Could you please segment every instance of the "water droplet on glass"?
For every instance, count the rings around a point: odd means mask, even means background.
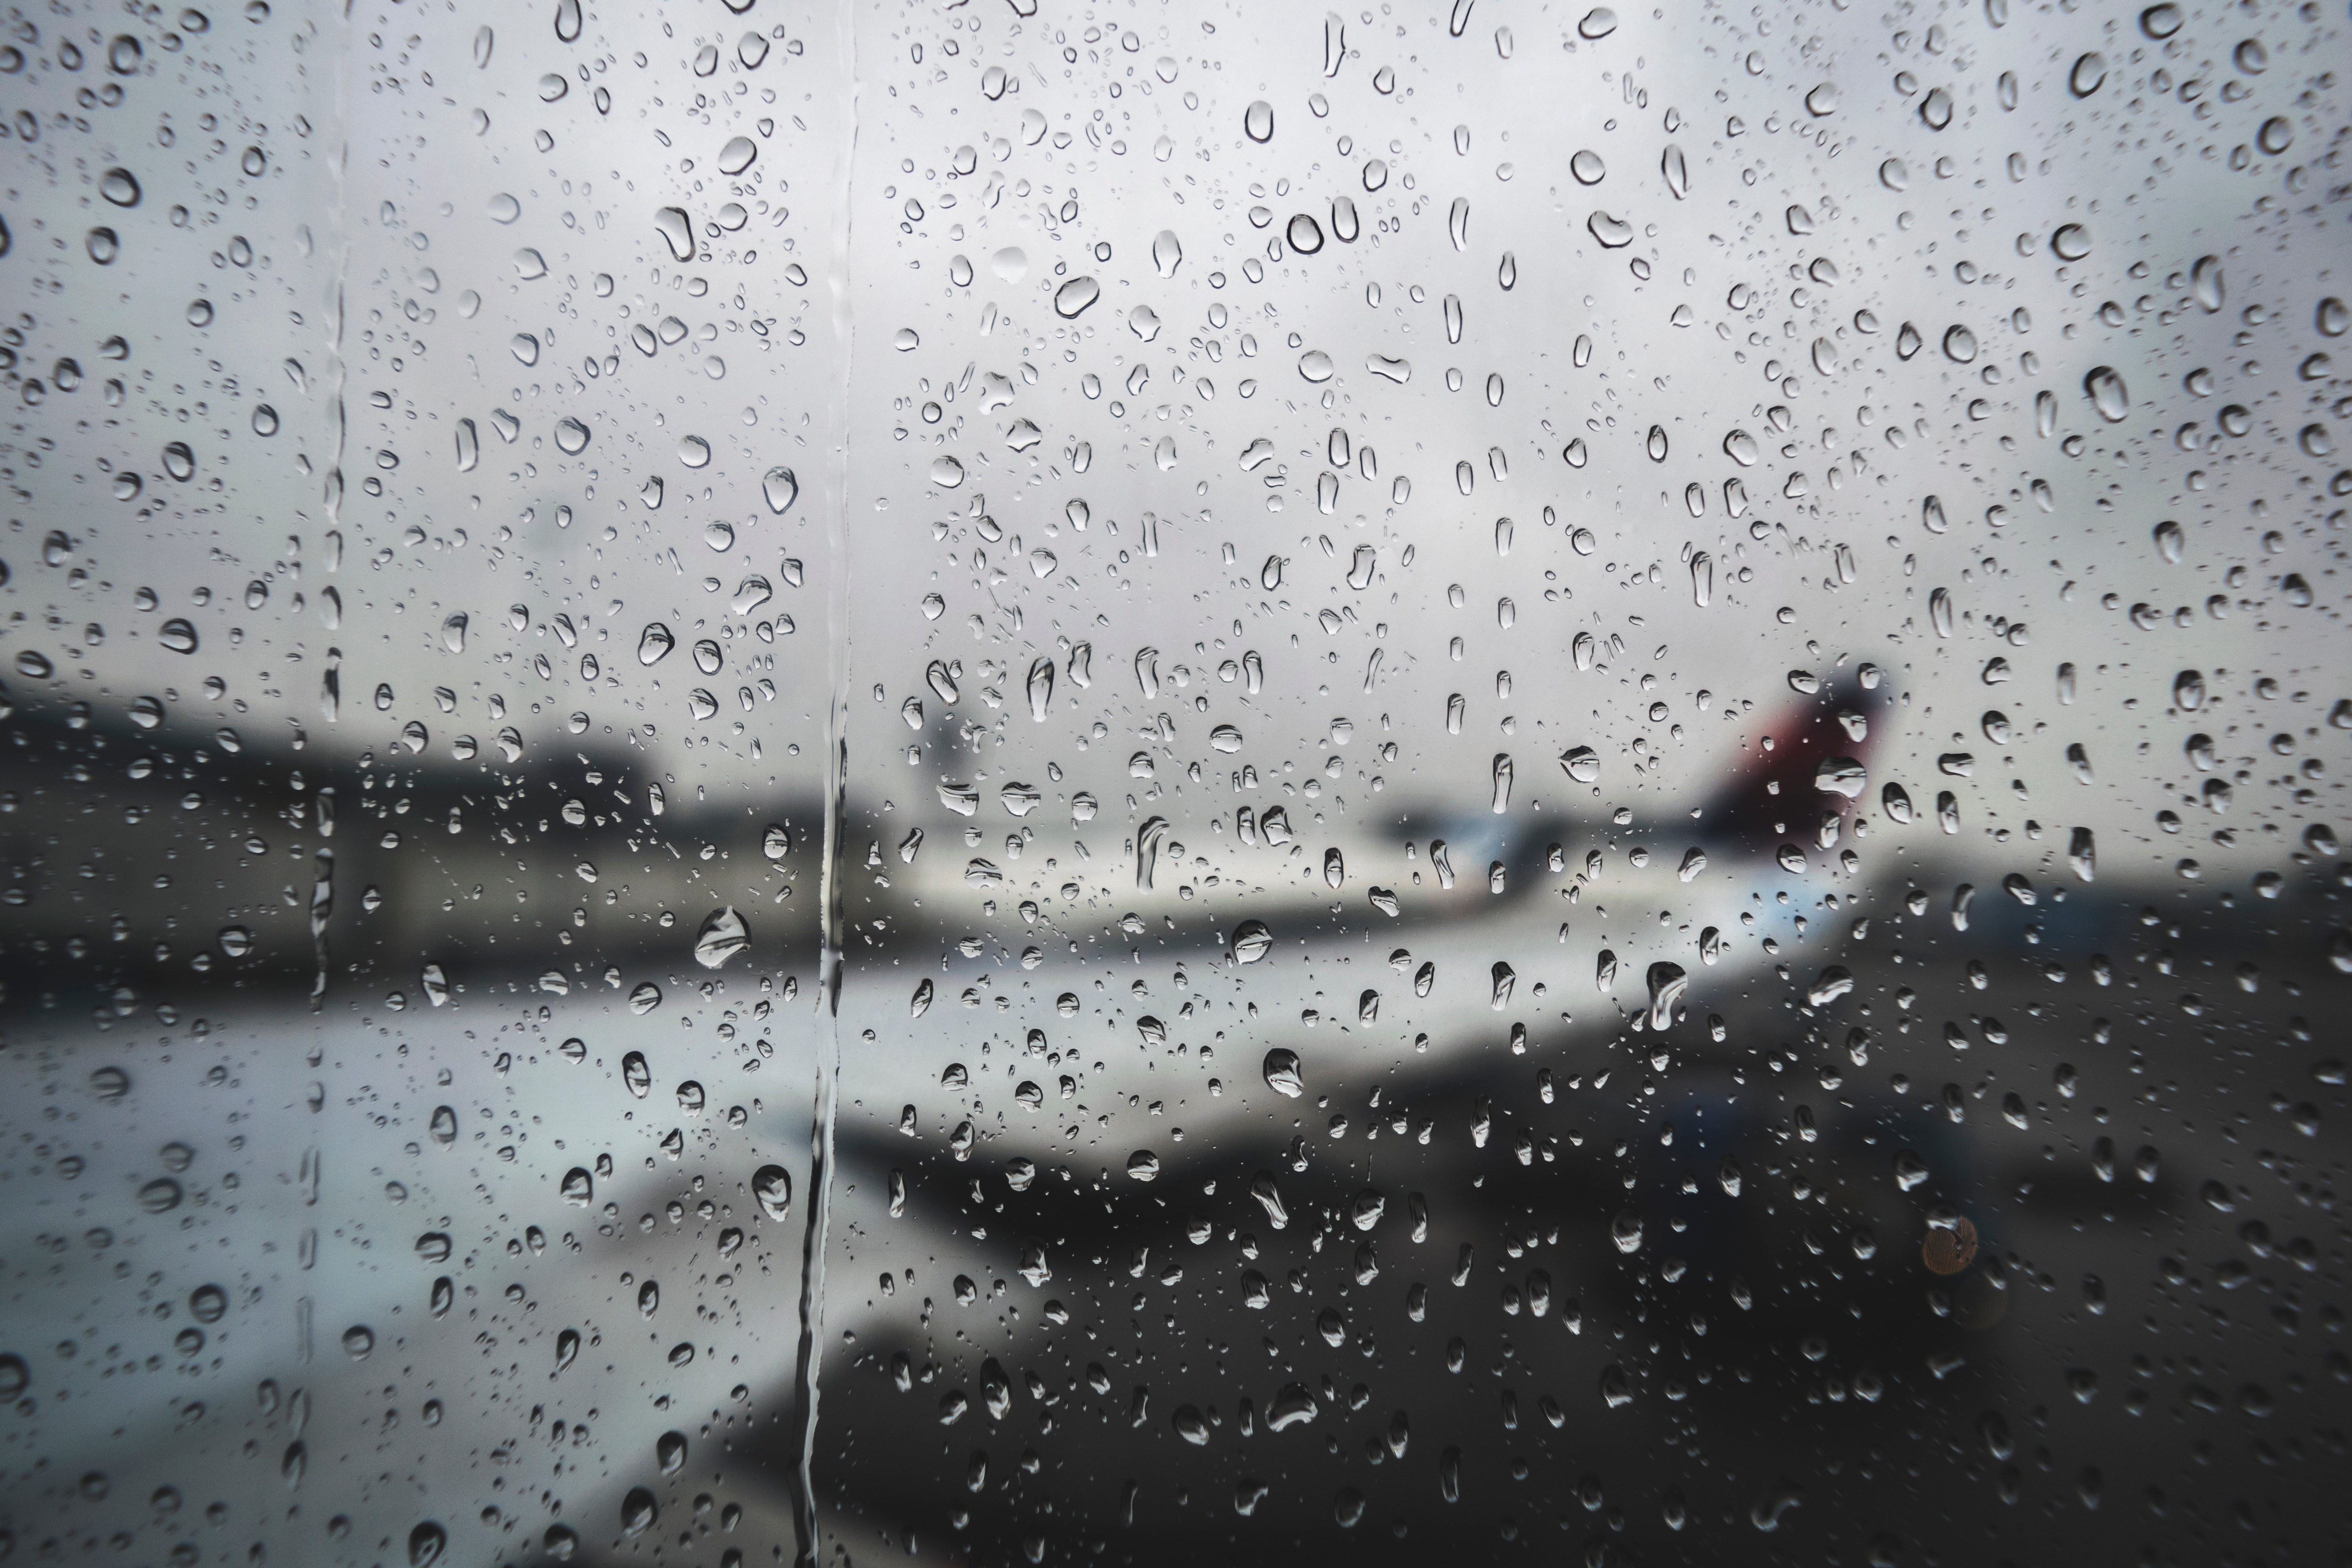
[[[745,921],[731,905],[723,907],[705,917],[698,931],[693,950],[695,960],[705,968],[718,969],[749,946],[751,938]]]
[[[1055,676],[1055,668],[1052,658],[1041,657],[1034,660],[1026,679],[1026,690],[1034,721],[1045,721],[1051,709]]]
[[[2121,376],[2112,366],[2095,367],[2085,377],[2084,384],[2086,394],[2102,418],[2111,423],[2119,423],[2127,416],[2129,405],[2126,387]]]
[[[766,1164],[757,1170],[752,1176],[752,1192],[763,1213],[772,1221],[782,1221],[789,1211],[792,1191],[792,1181],[789,1173],[781,1165]]]
[[[772,514],[782,515],[793,505],[797,497],[797,480],[793,470],[784,466],[769,468],[762,477],[761,487],[764,501]]]
[[[1318,1408],[1316,1401],[1302,1384],[1293,1382],[1284,1385],[1267,1405],[1266,1424],[1271,1430],[1281,1431],[1313,1419]]]
[[[2219,311],[2224,300],[2224,280],[2221,261],[2217,256],[2206,255],[2199,258],[2192,268],[2191,292],[2201,309],[2209,313]]]
[[[1137,851],[1136,885],[1139,891],[1148,891],[1151,889],[1160,855],[1170,837],[1170,826],[1164,817],[1154,816],[1144,822],[1137,833]]]
[[[641,665],[649,667],[657,663],[672,650],[675,645],[673,634],[666,625],[656,622],[649,624],[642,630],[637,647],[637,657]]]
[[[1588,218],[1588,229],[1604,248],[1618,248],[1631,243],[1634,232],[1631,225],[1603,211],[1596,210]]]
[[[1054,299],[1054,309],[1064,319],[1075,319],[1097,300],[1101,291],[1097,279],[1088,274],[1067,279],[1056,290]]]
[[[1274,110],[1268,102],[1262,100],[1251,102],[1245,110],[1244,117],[1244,131],[1250,140],[1262,143],[1269,142],[1274,132]]]
[[[1687,975],[1681,966],[1667,961],[1651,963],[1645,976],[1650,997],[1649,1026],[1654,1031],[1663,1031],[1673,1022],[1673,1007],[1687,985]]]

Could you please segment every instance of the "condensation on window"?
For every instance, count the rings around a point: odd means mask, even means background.
[[[67,2],[0,21],[1,326],[0,1065],[0,1559],[247,1563],[1379,1561],[2307,1561],[2340,1547],[2344,1321],[2346,859],[2336,831],[2352,713],[2342,621],[2345,20],[2316,5],[1637,11],[1457,0],[1338,9],[1136,2],[429,5],[286,0],[110,10]]]

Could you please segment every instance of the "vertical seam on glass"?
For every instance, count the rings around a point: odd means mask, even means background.
[[[845,66],[840,104],[846,131],[841,147],[827,270],[839,363],[838,395],[830,412],[839,431],[825,465],[832,495],[827,508],[829,695],[821,897],[820,967],[815,1002],[822,1013],[810,1152],[809,1209],[803,1235],[800,1333],[796,1368],[799,1405],[792,1487],[795,1509],[796,1563],[814,1568],[819,1552],[813,1463],[819,1411],[822,1345],[817,1328],[824,1308],[824,1274],[840,1048],[838,1006],[842,963],[840,858],[847,770],[846,742],[849,668],[847,548],[849,395],[854,365],[855,331],[849,273],[858,96],[855,0],[845,0],[835,9]]]

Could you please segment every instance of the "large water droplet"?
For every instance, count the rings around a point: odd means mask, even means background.
[[[705,918],[698,931],[693,951],[696,961],[705,968],[719,969],[735,955],[748,947],[751,939],[746,921],[730,904],[714,911]]]
[[[675,644],[674,635],[664,623],[650,623],[642,630],[637,647],[637,657],[641,665],[651,667],[671,653]]]
[[[1090,275],[1082,275],[1066,279],[1056,290],[1054,299],[1054,307],[1057,314],[1065,319],[1075,319],[1097,301],[1100,296],[1100,286],[1097,279]]]
[[[665,206],[656,210],[652,222],[667,244],[674,260],[682,263],[693,261],[696,249],[690,217],[681,207]]]
[[[1664,1030],[1673,1022],[1673,1007],[1688,984],[1686,973],[1680,965],[1668,962],[1657,962],[1648,967],[1646,980],[1650,999],[1649,1025],[1653,1031]]]
[[[782,515],[797,499],[798,488],[796,477],[792,468],[779,466],[772,468],[762,476],[761,486],[763,500],[772,514]]]
[[[2209,313],[2220,311],[2224,296],[2224,280],[2221,263],[2219,256],[2206,255],[2198,259],[2192,268],[2191,291],[2201,309]]]
[[[2119,423],[2127,416],[2129,404],[2126,387],[2121,376],[2113,367],[2102,365],[2095,368],[2084,378],[2084,389],[2098,414],[2109,423]]]
[[[760,1167],[752,1176],[752,1191],[762,1211],[771,1220],[782,1221],[789,1211],[792,1191],[792,1181],[789,1173],[781,1165],[767,1164]]]
[[[1047,719],[1051,708],[1055,677],[1055,666],[1051,657],[1041,657],[1033,661],[1026,681],[1026,689],[1034,721],[1043,722]]]

